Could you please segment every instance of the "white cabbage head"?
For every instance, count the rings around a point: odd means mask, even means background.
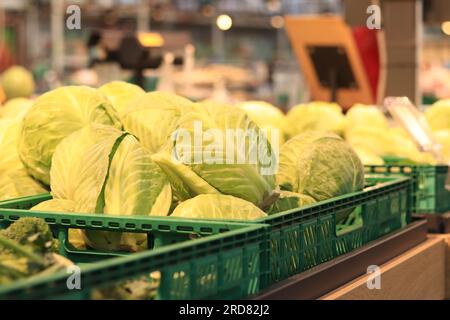
[[[37,99],[24,117],[21,134],[19,141],[19,154],[28,171],[33,177],[47,185],[50,185],[50,170],[52,157],[56,147],[65,137],[78,130],[92,123],[97,123],[105,125],[109,125],[118,129],[122,128],[117,113],[108,100],[102,93],[95,89],[83,86],[69,86],[59,88],[44,94]]]

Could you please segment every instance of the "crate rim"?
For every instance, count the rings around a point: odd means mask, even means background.
[[[216,241],[224,241],[224,238],[232,238],[243,234],[262,231],[258,237],[265,239],[258,241],[255,237],[252,242],[268,242],[270,225],[266,224],[247,224],[241,228],[227,231],[223,233],[211,235],[204,237],[178,243],[170,244],[152,250],[148,250],[131,255],[118,257],[109,259],[88,265],[84,265],[80,267],[81,273],[87,274],[91,274],[97,271],[105,270],[144,259],[150,259],[158,256],[169,255],[173,252],[202,245]],[[67,280],[69,274],[61,270],[58,273],[32,277],[27,279],[17,281],[0,287],[0,300],[2,300],[1,296],[19,290],[29,291],[31,289],[41,285],[63,280]],[[103,281],[96,281],[100,283],[90,282],[88,287],[92,288],[100,284],[104,284]],[[144,274],[144,271],[132,276],[138,276]],[[114,280],[120,281],[119,278]],[[260,270],[262,273],[264,270]]]

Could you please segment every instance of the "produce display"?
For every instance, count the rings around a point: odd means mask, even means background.
[[[22,98],[10,99],[0,110],[0,150],[5,156],[0,159],[1,176],[0,199],[51,192],[52,198],[33,207],[32,211],[128,216],[164,216],[173,218],[252,221],[362,190],[364,186],[364,163],[382,163],[385,155],[399,155],[398,150],[414,161],[429,161],[401,129],[390,126],[385,115],[374,106],[357,105],[345,115],[338,105],[319,102],[296,106],[286,115],[268,103],[252,101],[233,106],[212,102],[197,102],[166,92],[146,92],[132,84],[116,81],[96,89],[84,86],[68,86],[49,91],[33,101]],[[148,249],[147,234],[139,233],[70,229],[69,240],[73,247],[104,252],[136,252]],[[120,284],[104,291],[96,292],[97,298],[132,297],[144,296],[154,298],[156,280],[150,277]],[[337,230],[362,221],[360,214],[349,208],[336,213]],[[51,261],[25,276],[32,276],[53,265]],[[439,130],[443,140],[447,137]]]

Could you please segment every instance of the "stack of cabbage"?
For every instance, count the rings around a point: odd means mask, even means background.
[[[289,138],[291,138],[299,134],[311,131],[321,131],[332,132],[338,134],[342,134],[344,127],[344,116],[341,107],[335,103],[319,102],[312,102],[310,103],[297,105],[290,110],[287,115],[286,128],[286,133]]]
[[[434,163],[436,162],[432,155],[427,153],[421,152],[405,130],[398,127],[391,127],[383,113],[376,106],[363,105],[359,104],[352,107],[345,116],[345,130],[344,134],[346,139],[354,148],[365,165],[379,165],[384,163],[382,157],[392,156],[401,158],[405,158],[418,163]]]
[[[236,106],[194,103],[180,96],[159,92],[146,93],[136,86],[122,82],[112,82],[98,89],[81,86],[62,87],[40,96],[18,122],[15,139],[19,141],[14,163],[30,179],[50,187],[53,199],[39,204],[32,210],[93,213],[117,215],[172,216],[180,218],[226,219],[251,220],[363,189],[363,166],[352,148],[336,134],[317,131],[295,134],[291,131],[292,137],[280,149],[271,147],[276,141],[275,129],[285,130],[284,115],[272,106],[258,103]],[[85,242],[92,248],[106,250],[137,250],[145,246],[146,237],[134,234],[87,231],[82,234]],[[331,105],[331,111],[322,111],[337,114],[337,109]],[[309,129],[319,129],[323,127],[305,125]],[[264,113],[257,111],[264,109],[268,119],[261,117]]]
[[[10,100],[0,107],[0,201],[18,197],[38,194],[47,192],[46,188],[41,184],[32,178],[27,172],[19,157],[17,146],[20,134],[20,127],[23,116],[31,106],[32,101],[24,98],[16,98]]]

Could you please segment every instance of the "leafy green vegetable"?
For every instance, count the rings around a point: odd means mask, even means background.
[[[0,231],[0,285],[8,284],[22,279],[60,271],[73,263],[55,253],[58,249],[59,243],[53,236],[49,227],[42,219],[30,217],[23,217],[12,224],[6,229]]]
[[[102,213],[116,215],[142,215],[146,216],[155,215],[167,216],[172,200],[172,195],[170,186],[166,177],[162,171],[151,159],[150,153],[140,145],[136,138],[128,134],[120,143],[113,157],[109,171],[108,178],[105,187],[105,205]],[[118,247],[131,251],[137,251],[139,247],[144,246],[146,242],[146,234],[140,234],[109,232],[88,231],[86,234],[86,241],[93,247],[108,250],[112,250]]]
[[[203,194],[183,202],[177,206],[171,216],[175,217],[188,218],[220,219],[229,220],[251,220],[264,217],[267,215],[263,211],[251,203],[242,199],[227,195],[213,194]]]
[[[3,89],[8,99],[11,99],[19,97],[30,97],[33,93],[35,89],[35,84],[32,73],[26,69],[20,66],[15,65],[11,67],[4,71],[0,78],[0,85]]]
[[[379,108],[375,106],[369,105],[356,104],[349,110],[345,116],[345,124],[346,130],[350,130],[359,127],[366,127],[379,128],[382,130],[388,129],[388,123],[386,118],[383,113]]]
[[[58,252],[59,248],[59,240],[54,239],[51,231],[47,223],[42,219],[31,217],[24,217],[13,223],[6,229],[1,231],[2,235],[16,242],[21,245],[26,245],[32,248],[34,252],[41,253],[54,252]]]
[[[293,209],[299,208],[307,205],[314,204],[316,201],[311,197],[307,195],[292,192],[288,191],[280,191],[280,195],[277,201],[270,206],[265,212],[269,214],[273,214],[282,212]]]
[[[2,172],[0,176],[0,201],[7,200],[19,197],[30,196],[49,192],[45,187],[31,177],[23,168],[19,170],[11,170]]]
[[[73,212],[74,210],[75,204],[72,200],[58,199],[49,199],[51,200],[44,201],[32,207],[30,210],[34,211],[51,212]]]
[[[30,99],[24,98],[13,98],[15,99],[8,100],[4,105],[0,107],[0,118],[13,118],[22,119],[31,107],[33,103],[34,102]]]
[[[450,129],[450,99],[444,99],[436,102],[432,106],[425,110],[425,116],[429,125],[433,131],[443,130],[446,129]]]
[[[145,93],[143,89],[136,85],[129,83],[121,81],[114,81],[106,84],[100,87],[99,89],[110,101],[119,114],[120,116],[126,109],[127,105],[134,101],[137,98]]]
[[[38,98],[23,119],[22,131],[19,140],[19,154],[29,173],[35,178],[48,185],[50,184],[50,169],[53,154],[58,144],[66,137],[72,133],[92,123],[109,125],[121,130],[122,126],[118,118],[117,113],[105,96],[97,90],[88,87],[80,86],[70,86],[59,88],[44,94]]]
[[[322,131],[333,132],[338,134],[342,133],[345,124],[344,120],[344,116],[340,107],[340,106],[334,103],[318,102],[313,102],[306,104],[302,104],[294,107],[287,113],[286,130],[287,135],[291,138],[299,134],[309,131]]]
[[[54,200],[61,199],[66,201],[59,203],[49,203],[45,206],[55,209],[67,207],[68,211],[119,215],[168,215],[172,200],[171,188],[167,178],[161,169],[153,162],[149,151],[142,147],[134,136],[109,126],[97,124],[92,124],[73,133],[61,141],[55,151],[52,162],[51,175],[51,184]],[[126,233],[85,230],[84,235],[84,241],[92,248],[103,250],[121,250],[136,251],[146,245],[146,235]]]
[[[153,157],[154,161],[165,171],[179,200],[183,201],[199,194],[221,194],[230,195],[244,199],[262,208],[268,206],[274,201],[275,171],[277,164],[276,156],[265,136],[259,133],[259,128],[248,117],[245,112],[238,108],[217,105],[213,106],[208,105],[204,107],[198,107],[180,117],[171,156],[165,155],[158,155]],[[199,135],[209,137],[199,145],[195,137]],[[254,134],[253,140],[244,135],[249,132]],[[238,133],[230,138],[228,132]],[[208,136],[214,132],[214,138]]]
[[[257,124],[259,128],[268,130],[268,137],[271,142],[272,136],[274,131],[278,129],[279,144],[282,145],[285,141],[285,135],[286,117],[281,110],[274,106],[266,102],[262,101],[246,101],[238,106],[245,111],[251,120]]]
[[[122,114],[122,119],[125,130],[136,136],[144,147],[148,149],[151,153],[161,151],[168,142],[172,134],[176,129],[178,120],[182,113],[190,111],[195,106],[192,102],[182,97],[168,93],[160,92],[151,92],[140,96],[125,108],[125,110]]]
[[[283,145],[280,152],[280,164],[279,171],[277,175],[277,181],[282,189],[307,195],[318,201],[324,200],[363,189],[364,185],[364,168],[360,160],[348,143],[338,136],[331,133],[315,132],[311,132],[294,137]]]
[[[51,184],[52,194],[54,198],[59,199],[72,200],[75,204],[74,211],[92,213],[97,212],[102,214],[103,210],[102,190],[105,183],[109,168],[111,154],[115,145],[126,133],[108,126],[93,124],[75,132],[60,142],[55,151],[53,158],[53,162],[51,172]]]

